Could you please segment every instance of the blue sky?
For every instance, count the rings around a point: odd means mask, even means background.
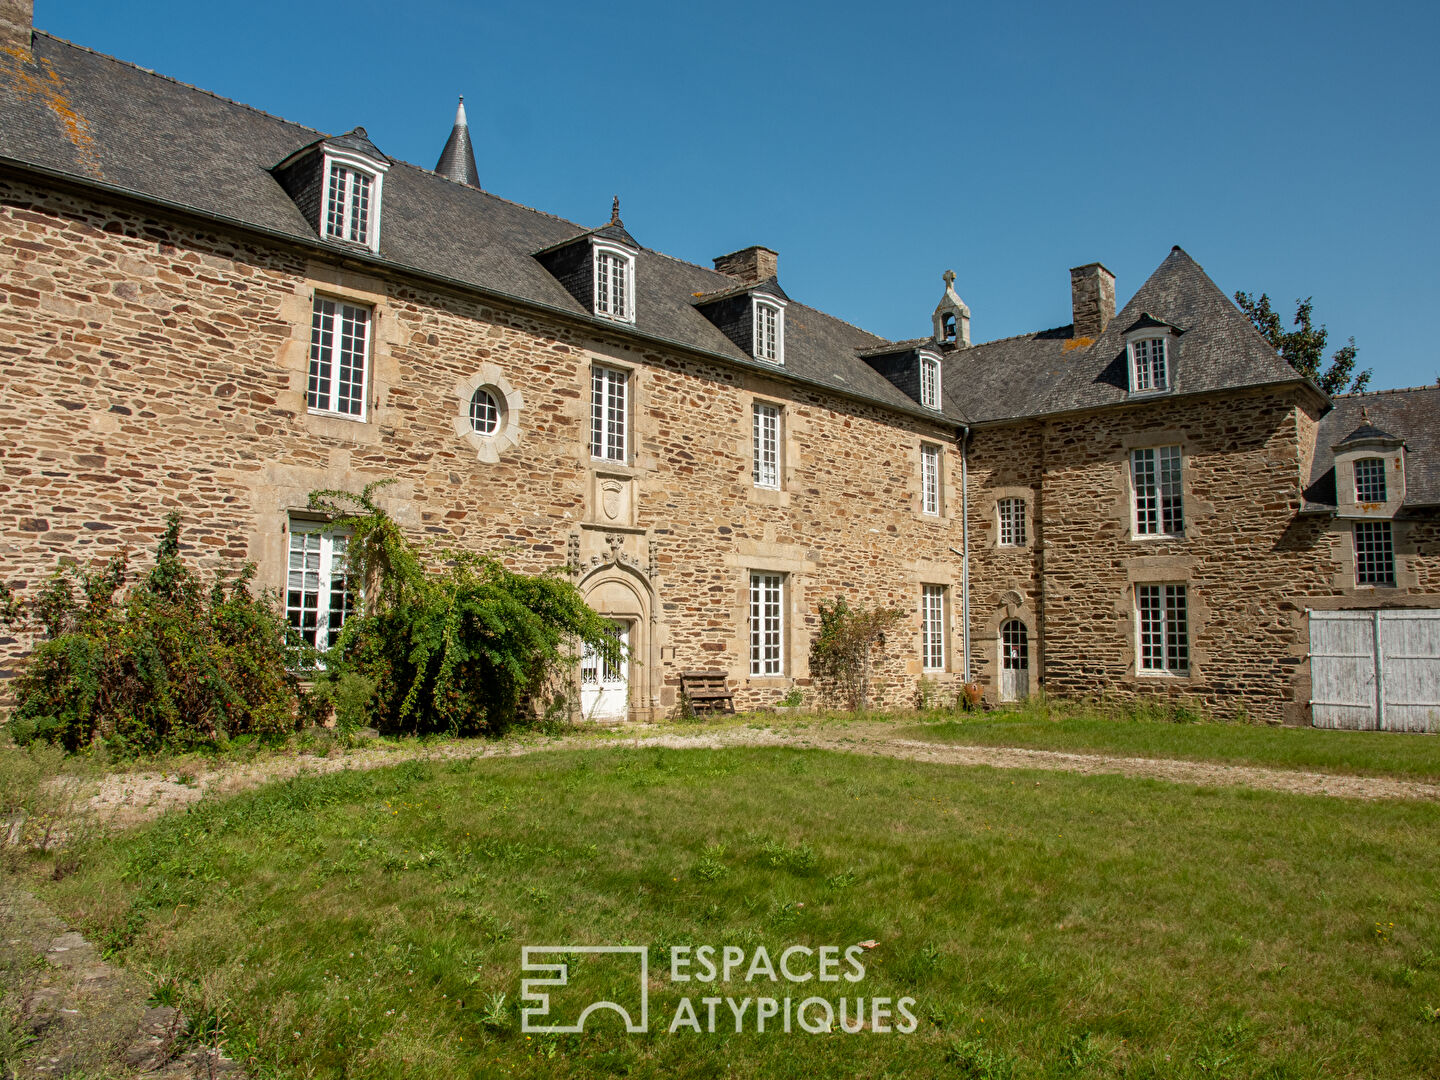
[[[1335,346],[1353,334],[1378,389],[1440,380],[1440,355],[1430,323],[1440,291],[1440,5],[1418,3],[850,3],[460,3],[437,0],[218,4],[36,0],[38,28],[330,133],[362,125],[387,154],[432,167],[449,131],[457,94],[465,94],[483,187],[500,195],[589,225],[607,220],[611,195],[618,192],[626,225],[641,244],[696,262],[757,242],[779,250],[781,282],[792,296],[892,339],[925,334],[946,267],[955,268],[977,341],[1069,323],[1068,267],[1098,259],[1115,272],[1122,304],[1178,242],[1226,290],[1267,291],[1289,313],[1295,298],[1311,295]]]

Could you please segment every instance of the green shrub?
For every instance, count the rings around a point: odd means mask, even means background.
[[[375,504],[372,494],[389,480],[368,485],[362,492],[322,491],[311,493],[310,505],[332,515],[334,529],[348,533],[347,570],[363,586],[363,610],[347,619],[335,646],[326,654],[323,681],[333,682],[337,725],[360,725],[367,719],[384,734],[498,734],[514,723],[526,702],[543,704],[546,697],[568,701],[580,644],[589,644],[614,663],[623,651],[610,622],[592,610],[558,568],[533,576],[510,571],[494,556],[461,551],[440,551],[444,565],[431,570],[397,523]]]
[[[809,659],[811,674],[825,697],[838,702],[852,711],[863,711],[868,707],[874,658],[885,647],[885,633],[907,614],[901,609],[850,607],[844,597],[819,603],[820,627],[811,645]]]
[[[296,683],[287,671],[286,623],[273,603],[248,591],[255,569],[249,563],[228,583],[219,577],[208,591],[179,557],[180,517],[171,513],[159,544],[155,565],[127,590],[128,554],[117,555],[97,570],[62,563],[27,604],[7,596],[0,605],[9,622],[38,629],[41,639],[14,686],[16,704],[8,727],[12,738],[22,743],[41,738],[74,751],[102,740],[122,753],[185,749],[215,743],[241,733],[276,734],[294,730]]]

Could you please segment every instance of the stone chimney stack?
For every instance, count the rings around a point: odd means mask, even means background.
[[[0,0],[0,48],[21,50],[28,59],[31,52],[33,29],[33,0]]]
[[[1073,338],[1097,338],[1102,334],[1114,316],[1116,307],[1115,276],[1100,263],[1096,262],[1071,269]]]
[[[778,255],[775,251],[759,246],[751,246],[730,254],[715,258],[713,262],[716,270],[748,283],[757,283],[778,276]]]

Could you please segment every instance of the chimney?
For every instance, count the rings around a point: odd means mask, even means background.
[[[30,59],[33,31],[33,0],[0,0],[0,49],[19,50],[23,52],[26,60]]]
[[[1096,262],[1071,269],[1073,339],[1096,338],[1102,334],[1115,314],[1116,299],[1115,290],[1115,276],[1100,263]]]
[[[713,259],[715,270],[749,283],[756,283],[778,276],[778,255],[775,251],[759,246],[751,246],[730,254]]]

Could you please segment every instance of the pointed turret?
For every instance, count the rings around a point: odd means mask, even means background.
[[[478,174],[468,129],[468,124],[462,95],[459,100],[453,128],[435,168],[436,173],[457,182],[479,188]]]

